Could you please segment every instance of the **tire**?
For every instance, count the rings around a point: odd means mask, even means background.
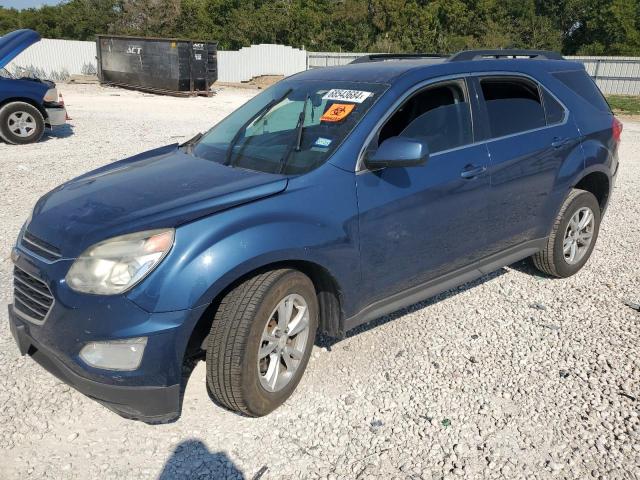
[[[38,142],[44,134],[45,125],[45,121],[41,112],[32,105],[24,102],[12,102],[7,104],[0,109],[0,136],[6,143],[20,145]],[[16,121],[24,121],[23,130],[19,132],[19,127]]]
[[[578,189],[572,189],[565,200],[555,221],[545,248],[532,257],[533,263],[538,270],[549,275],[561,278],[565,278],[574,275],[586,264],[592,252],[598,237],[601,218],[600,207],[596,198],[592,193]],[[569,224],[577,213],[579,219],[585,220],[585,216],[579,216],[585,214],[587,210],[593,215],[591,227],[588,223],[583,232],[591,231],[591,236],[588,245],[580,242],[576,243],[576,254],[572,261],[570,257],[571,253],[571,247],[567,247],[569,251],[565,255],[565,237],[572,232],[575,228],[568,229]],[[577,234],[576,239],[585,238],[589,235],[585,234],[581,236]],[[566,239],[568,244],[574,243],[570,237]],[[580,258],[577,254],[582,247]]]
[[[209,336],[206,355],[207,385],[210,395],[216,403],[226,408],[248,416],[257,417],[266,415],[284,403],[294,390],[302,377],[313,347],[318,321],[318,306],[316,294],[313,284],[309,278],[296,270],[280,269],[256,275],[237,286],[224,297],[215,315]],[[293,305],[290,316],[293,320],[289,323],[295,330],[295,320],[300,313],[303,301],[307,304],[308,326],[304,348],[300,347],[302,338],[302,332],[289,337],[280,331],[280,311],[276,314],[277,307],[286,299]],[[281,380],[284,384],[274,384],[273,390],[267,383],[272,362],[273,368],[278,367],[283,376]],[[259,351],[268,351],[274,344],[276,349],[259,361]],[[268,324],[272,341],[265,341],[263,335]],[[289,362],[295,362],[298,368],[285,368],[285,354]],[[287,352],[296,350],[297,361],[293,357],[278,351]],[[278,362],[273,362],[275,354]],[[285,336],[285,345],[281,345]]]

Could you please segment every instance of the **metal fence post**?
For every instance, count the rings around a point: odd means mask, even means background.
[[[597,83],[598,75],[600,68],[601,59],[597,59],[596,61],[596,65],[593,78]]]

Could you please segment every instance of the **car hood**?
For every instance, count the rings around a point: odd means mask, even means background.
[[[27,29],[21,29],[9,33],[1,37],[0,38],[0,68],[3,68],[17,56],[22,52],[33,44],[39,42],[41,38],[37,32]]]
[[[94,243],[117,235],[155,228],[174,227],[216,212],[281,192],[286,188],[287,180],[285,176],[250,171],[229,167],[188,154],[184,149],[175,144],[147,152],[106,166],[67,182],[42,197],[36,204],[28,229],[30,233],[59,248],[64,258],[74,258]]]

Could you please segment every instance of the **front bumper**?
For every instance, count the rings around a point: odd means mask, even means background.
[[[181,404],[180,393],[183,382],[184,356],[192,331],[206,309],[206,304],[192,309],[161,312],[150,312],[143,309],[123,295],[106,296],[82,294],[70,290],[64,279],[73,261],[65,258],[54,261],[47,261],[18,245],[12,252],[12,260],[16,269],[25,272],[45,285],[54,300],[44,320],[36,322],[24,317],[24,304],[19,310],[13,305],[9,305],[9,323],[22,355],[28,354],[56,377],[124,417],[157,423],[179,417]],[[87,343],[126,339],[146,336],[147,342],[140,366],[134,371],[112,371],[93,367],[84,362],[78,354]],[[14,297],[18,293],[14,286]]]
[[[51,127],[60,126],[64,125],[66,123],[67,113],[65,107],[61,106],[62,107],[45,107],[47,115],[47,122]]]
[[[180,384],[168,386],[130,386],[106,384],[83,377],[71,369],[50,350],[34,339],[30,333],[31,325],[17,317],[11,303],[8,308],[10,328],[12,334],[22,355],[28,355],[57,378],[115,412],[126,418],[150,422],[165,422],[173,420],[180,415]]]

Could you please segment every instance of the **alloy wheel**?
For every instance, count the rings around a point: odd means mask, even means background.
[[[258,355],[258,371],[261,385],[269,392],[277,392],[286,386],[293,377],[301,362],[309,339],[309,329],[310,317],[308,305],[304,298],[297,294],[290,294],[281,300],[271,314],[266,324],[262,334]]]
[[[581,261],[590,247],[594,232],[594,215],[592,210],[588,207],[582,207],[573,214],[566,228],[563,243],[563,252],[565,261],[569,264],[575,264]]]
[[[34,117],[29,113],[22,111],[17,111],[8,116],[8,129],[15,135],[22,138],[28,138],[36,131],[37,125]]]

